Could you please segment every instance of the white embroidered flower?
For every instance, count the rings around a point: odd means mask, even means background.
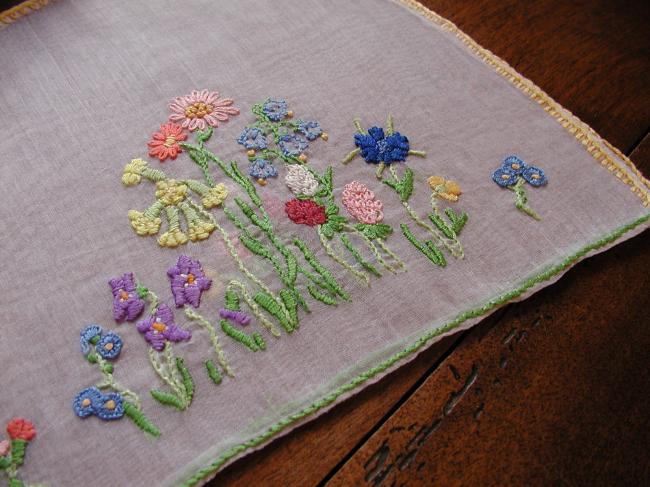
[[[285,182],[293,193],[298,196],[304,195],[305,196],[313,196],[318,190],[319,183],[311,172],[302,165],[287,165],[287,173],[285,177]]]

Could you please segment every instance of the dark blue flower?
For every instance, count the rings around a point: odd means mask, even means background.
[[[298,123],[298,130],[310,141],[314,140],[322,134],[323,132],[318,122],[312,121],[304,121],[300,120]]]
[[[297,157],[308,147],[308,143],[302,136],[293,134],[287,134],[280,137],[277,144],[278,146],[284,154],[284,155],[289,156]]]
[[[264,104],[262,110],[265,115],[271,120],[276,122],[281,120],[286,117],[288,113],[287,104],[285,100],[268,99]]]
[[[355,134],[355,145],[360,148],[362,157],[369,163],[379,163],[390,164],[397,161],[404,161],[408,154],[410,148],[408,138],[396,132],[386,137],[382,128],[378,127],[373,127],[368,130],[368,134]]]
[[[502,187],[507,187],[516,184],[519,176],[516,171],[511,169],[504,165],[492,173],[492,178],[495,183]]]
[[[547,184],[548,180],[543,170],[533,166],[528,166],[522,173],[523,178],[531,185],[537,187],[542,186]]]
[[[247,149],[261,150],[267,148],[268,144],[266,136],[262,130],[258,128],[254,127],[246,127],[237,140],[238,143],[242,145]]]
[[[78,393],[73,402],[73,409],[78,416],[83,418],[94,414],[97,408],[101,407],[103,395],[97,387],[92,386],[85,389]]]
[[[270,177],[276,177],[278,174],[276,167],[269,161],[261,158],[257,158],[249,164],[249,175],[256,179],[260,179],[264,180]]]
[[[121,351],[123,343],[119,335],[112,332],[109,332],[100,339],[95,348],[98,354],[105,359],[114,359],[118,357]]]
[[[81,351],[83,355],[87,355],[90,351],[90,342],[96,337],[100,337],[102,332],[101,326],[94,324],[90,324],[84,328],[81,332],[80,337],[80,341]]]
[[[113,392],[111,393],[103,394],[99,405],[95,409],[95,413],[101,420],[112,420],[121,418],[124,414],[124,403],[123,398],[119,393]]]
[[[526,163],[522,160],[516,156],[512,155],[505,158],[502,164],[502,168],[511,170],[518,175],[521,175],[527,167]]]

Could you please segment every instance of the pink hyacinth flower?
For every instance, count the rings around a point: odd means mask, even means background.
[[[357,181],[352,181],[344,186],[342,194],[342,202],[349,213],[360,222],[366,224],[375,224],[383,221],[383,206],[382,202],[376,199],[374,193],[365,185]]]

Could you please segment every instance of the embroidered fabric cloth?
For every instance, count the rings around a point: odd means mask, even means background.
[[[644,230],[648,224],[648,183],[623,156],[524,79],[438,17],[411,1],[279,1],[103,2],[62,0],[0,31],[0,105],[3,206],[0,292],[4,334],[0,344],[0,422],[25,417],[10,423],[7,440],[0,442],[0,474],[52,485],[200,485],[225,464],[315,416],[405,362],[442,335],[470,327],[499,306],[547,286],[580,259]]]

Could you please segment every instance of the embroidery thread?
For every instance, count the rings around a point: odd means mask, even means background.
[[[180,124],[182,128],[186,128],[191,131],[198,129],[203,130],[207,127],[218,127],[220,122],[228,122],[229,116],[238,115],[240,112],[238,108],[232,106],[235,101],[229,98],[221,99],[218,91],[209,91],[205,89],[201,91],[194,90],[190,94],[176,98],[170,103],[169,108],[171,112],[169,120]]]
[[[36,436],[36,430],[32,422],[21,418],[14,418],[7,423],[6,430],[9,440],[4,440],[0,441],[0,471],[3,471],[8,480],[8,487],[29,487],[18,477],[19,469],[24,463],[27,446]]]
[[[345,165],[359,155],[369,164],[377,165],[375,174],[378,179],[395,191],[407,213],[416,225],[427,232],[429,238],[423,242],[418,239],[407,223],[399,224],[404,236],[416,249],[422,253],[434,264],[441,267],[446,266],[446,260],[441,249],[448,251],[453,257],[460,259],[464,258],[464,252],[457,235],[468,219],[466,213],[456,215],[453,210],[445,211],[448,218],[453,219],[452,214],[459,219],[465,219],[461,226],[458,219],[458,232],[450,232],[441,215],[435,198],[451,201],[457,200],[461,190],[457,183],[443,180],[432,189],[434,193],[431,200],[433,212],[427,215],[433,225],[426,222],[408,203],[414,191],[414,171],[408,167],[404,168],[403,177],[399,176],[395,167],[397,162],[405,162],[409,154],[425,158],[426,152],[411,149],[408,138],[395,130],[392,115],[387,117],[386,130],[379,127],[372,127],[366,131],[362,127],[359,119],[353,120],[357,132],[354,137],[356,147],[342,161]],[[386,168],[389,173],[389,179],[384,178]],[[449,182],[449,189],[445,186]]]
[[[81,352],[89,363],[97,365],[103,377],[102,381],[94,386],[85,388],[76,395],[73,401],[73,408],[77,416],[84,418],[95,416],[105,421],[120,419],[126,415],[143,431],[156,437],[160,435],[159,429],[150,422],[141,410],[141,403],[137,394],[121,386],[114,378],[114,366],[110,361],[116,360],[119,356],[123,347],[122,337],[113,332],[104,333],[102,327],[96,324],[87,325],[81,332],[80,339]],[[106,390],[111,392],[102,392]]]
[[[494,171],[492,175],[493,181],[501,187],[509,189],[515,193],[515,205],[518,210],[538,221],[541,219],[538,214],[527,205],[528,198],[524,186],[527,183],[534,187],[540,187],[548,184],[548,179],[543,170],[533,166],[529,166],[517,156],[512,155],[505,158],[500,168]]]

